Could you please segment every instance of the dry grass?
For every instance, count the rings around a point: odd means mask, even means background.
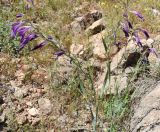
[[[63,43],[67,49],[72,43],[73,37],[68,26],[74,19],[75,15],[79,16],[85,13],[93,8],[102,10],[106,20],[107,26],[107,34],[110,35],[117,27],[118,22],[122,19],[125,7],[124,6],[123,1],[109,0],[110,1],[102,0],[82,0],[48,0],[44,1],[36,0],[35,6],[30,5],[31,9],[27,11],[25,9],[26,3],[22,2],[21,5],[14,1],[9,7],[7,6],[0,5],[2,11],[1,16],[3,22],[7,21],[11,22],[15,21],[15,15],[19,13],[23,13],[25,14],[24,18],[37,24],[41,32],[45,33],[47,35],[53,35]],[[61,97],[61,91],[59,92],[58,90],[65,90],[65,93],[62,92],[64,95],[68,93],[69,103],[70,103],[71,107],[67,107],[68,113],[76,109],[76,106],[79,102],[84,103],[86,99],[93,102],[96,100],[93,96],[93,92],[91,89],[90,80],[86,77],[78,78],[81,72],[75,68],[73,73],[71,77],[66,84],[68,85],[63,85],[57,90],[52,82],[52,80],[50,80],[52,86],[56,92],[57,96]],[[145,18],[145,22],[142,22],[135,18],[134,16],[130,15],[130,18],[136,27],[142,27],[148,30],[152,34],[157,34],[160,30],[160,24],[159,17],[153,15],[152,8],[160,9],[160,0],[140,0],[129,3],[129,10],[137,10],[142,13]],[[35,64],[39,67],[47,69],[50,68],[50,75],[55,74],[56,70],[52,67],[56,66],[53,60],[53,52],[54,50],[50,44],[44,48],[30,53],[26,52],[22,53],[23,58],[29,65]],[[101,104],[102,108],[100,109],[105,109],[107,117],[112,118],[114,113],[115,119],[119,121],[124,114],[128,109],[129,96],[127,91],[123,98],[118,96],[110,99],[107,103],[103,100],[98,100]],[[12,62],[13,58],[9,55],[1,54],[0,67],[0,73],[9,76],[13,77],[17,69],[17,62]],[[87,2],[85,1],[90,2],[84,9],[77,13],[76,9],[81,7],[83,2]],[[88,88],[86,93],[83,95],[78,91],[83,89],[82,83],[84,80],[84,86]],[[112,121],[111,126],[111,130],[116,132],[117,126]],[[118,33],[119,39],[124,35],[120,30]],[[80,39],[77,43],[81,43],[81,41],[86,39],[86,35],[85,37]],[[61,103],[66,103],[64,97]],[[119,108],[117,111],[113,111],[118,107]],[[107,105],[103,108],[103,104]],[[36,41],[31,44],[36,44]],[[77,101],[78,99],[78,103],[74,103]]]

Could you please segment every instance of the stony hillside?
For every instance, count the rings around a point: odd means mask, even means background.
[[[128,0],[119,1],[91,0],[48,0],[44,1],[38,0],[26,0],[20,1],[2,0],[0,4],[0,106],[0,131],[9,132],[7,131],[42,132],[93,132],[91,131],[101,132],[159,132],[160,128],[160,81],[160,60],[159,56],[160,50],[160,2],[149,0],[132,1]]]

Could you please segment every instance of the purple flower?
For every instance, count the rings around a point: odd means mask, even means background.
[[[31,2],[33,6],[34,5],[34,1],[32,0],[27,0],[30,4]]]
[[[139,18],[143,20],[144,22],[144,18],[140,12],[136,11],[129,11],[138,17]]]
[[[130,21],[128,19],[127,21],[129,28],[131,28],[132,30],[133,27]]]
[[[51,40],[54,38],[52,36],[48,36],[48,39]]]
[[[17,33],[17,30],[25,23],[23,22],[16,22],[12,24],[11,35],[12,38],[15,38]]]
[[[17,18],[21,17],[25,14],[20,13],[16,15]]]
[[[150,48],[148,49],[150,53],[154,53],[158,59],[158,55],[155,48]]]
[[[37,38],[39,36],[34,33],[33,33],[31,34],[30,34],[25,38],[23,40],[20,44],[20,49],[19,50],[23,49],[25,46],[27,44],[31,41]]]
[[[48,43],[46,42],[48,41],[43,41],[43,42],[34,47],[31,51],[35,50],[39,48],[41,48]]]
[[[17,31],[19,36],[21,36],[21,42],[22,42],[24,38],[27,31],[31,29],[31,26],[24,26],[20,28],[19,27],[18,31]]]
[[[55,52],[54,55],[56,55],[56,59],[57,58],[63,55],[64,54],[66,53],[63,51],[57,51],[59,52]]]
[[[148,34],[147,30],[143,29],[138,29],[141,31],[142,31],[146,38],[146,39],[150,38],[149,34]]]
[[[138,35],[138,33],[133,33],[133,34],[135,38],[135,40],[138,45],[138,46],[142,47],[142,44]]]

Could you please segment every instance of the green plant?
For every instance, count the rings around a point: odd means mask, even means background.
[[[10,32],[11,32],[10,27],[10,26],[9,22],[4,22],[1,18],[0,23],[0,52],[5,52],[11,54],[16,54],[18,53],[19,43],[16,38],[16,40],[11,39]]]

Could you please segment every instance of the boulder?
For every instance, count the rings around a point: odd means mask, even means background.
[[[100,11],[96,10],[93,10],[88,13],[80,17],[76,17],[72,23],[70,24],[72,31],[75,36],[78,34],[79,34],[90,26],[96,21],[102,18],[102,13]]]
[[[103,40],[101,39],[105,39],[105,30],[103,31],[102,32],[92,36],[89,38],[89,43],[92,45],[93,49],[93,55],[94,57],[103,61],[109,59],[109,58],[113,58],[113,56],[115,56],[119,50],[119,49],[116,45],[112,44],[111,44],[109,48],[109,52],[107,55],[104,47]]]
[[[159,126],[160,122],[160,90],[160,84],[157,85],[157,86],[142,98],[138,106],[134,110],[134,114],[132,118],[131,117],[130,131],[133,132],[138,132],[136,131],[143,132],[147,132],[145,131],[154,132],[158,132],[160,130]],[[139,87],[138,89],[140,89]]]
[[[71,24],[71,28],[74,35],[80,34],[85,28],[84,19],[83,17],[79,17],[75,19]]]
[[[100,19],[100,20],[95,21],[92,25],[87,28],[86,31],[89,35],[93,35],[101,32],[101,31],[105,29],[105,23],[104,19]]]
[[[89,40],[89,41],[93,47],[93,56],[94,56],[100,59],[104,60],[108,57],[106,57],[106,52],[103,44],[102,37],[104,36],[104,32],[100,33],[99,33],[90,37]]]
[[[85,28],[89,27],[91,25],[96,21],[102,18],[102,12],[98,10],[93,10],[91,11],[85,15],[84,16],[84,22],[86,27]]]

